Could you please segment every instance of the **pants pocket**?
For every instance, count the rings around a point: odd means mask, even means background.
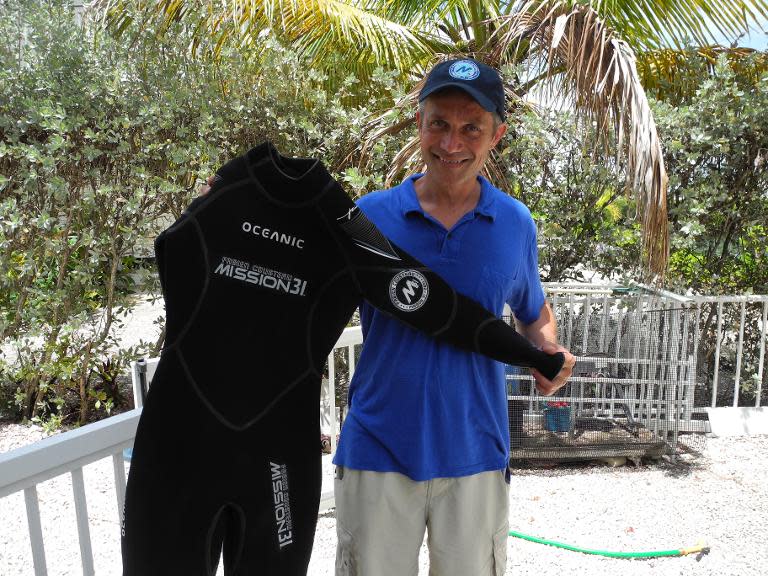
[[[504,576],[506,570],[507,556],[507,549],[508,529],[505,527],[496,533],[493,538],[494,576]]]
[[[356,563],[356,558],[354,540],[351,534],[342,526],[337,521],[337,534],[338,540],[335,569],[335,576],[357,576],[358,574]]]

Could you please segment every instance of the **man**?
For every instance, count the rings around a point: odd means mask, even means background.
[[[417,574],[419,549],[427,530],[431,576],[494,576],[504,574],[506,562],[509,433],[503,365],[433,340],[362,304],[361,317],[366,341],[350,388],[349,407],[336,457],[337,576],[409,576]],[[525,206],[493,187],[480,173],[491,151],[504,136],[504,89],[497,71],[479,62],[467,59],[442,62],[430,72],[420,94],[416,119],[426,173],[413,175],[396,188],[367,195],[358,202],[361,209],[389,238],[439,274],[455,289],[500,315],[508,302],[524,335],[548,353],[565,352],[567,362],[552,382],[533,370],[539,392],[548,396],[561,387],[569,376],[575,359],[556,343],[556,323],[539,281],[535,224]]]

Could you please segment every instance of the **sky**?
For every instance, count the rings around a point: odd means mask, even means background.
[[[768,33],[764,32],[752,32],[749,36],[741,39],[738,46],[748,47],[763,51],[768,49]]]
[[[768,18],[763,18],[753,26],[748,35],[741,38],[738,43],[738,46],[753,48],[757,50],[768,50]],[[729,45],[731,42],[724,37],[720,37],[718,41],[724,45]],[[762,30],[759,29],[761,26]]]

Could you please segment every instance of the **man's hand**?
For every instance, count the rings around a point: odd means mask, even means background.
[[[215,177],[213,176],[209,176],[206,181],[206,184],[203,184],[199,189],[199,196],[203,196],[207,194],[211,189],[212,186],[214,182]]]
[[[563,365],[559,373],[555,376],[553,380],[550,380],[545,377],[537,370],[532,368],[531,371],[536,383],[536,388],[539,393],[546,396],[551,396],[565,385],[572,372],[575,362],[575,358],[566,348],[550,342],[545,342],[540,347],[545,352],[551,354],[562,352],[565,357]]]

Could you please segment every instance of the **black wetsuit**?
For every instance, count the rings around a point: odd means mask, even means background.
[[[128,482],[122,544],[125,576],[193,576],[214,574],[222,546],[226,575],[306,575],[315,530],[321,485],[321,461],[318,447],[320,381],[326,358],[362,297],[415,327],[454,344],[511,363],[538,367],[545,375],[557,374],[563,355],[545,355],[473,301],[456,294],[444,281],[385,239],[316,160],[283,158],[267,143],[222,166],[210,193],[194,201],[179,220],[157,237],[155,248],[166,307],[166,343],[139,423]]]

